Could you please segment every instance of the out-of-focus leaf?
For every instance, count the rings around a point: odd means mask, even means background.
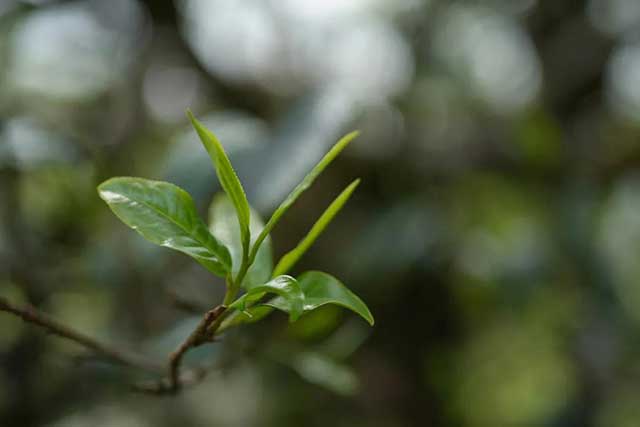
[[[239,224],[244,257],[248,256],[250,240],[250,232],[249,228],[250,220],[250,208],[243,188],[221,144],[212,132],[207,129],[188,110],[187,114],[198,134],[211,159],[222,187],[231,200],[235,208]]]
[[[179,251],[191,256],[211,272],[223,277],[231,270],[231,257],[226,247],[210,234],[205,224],[197,214],[194,202],[188,193],[175,185],[169,183],[130,177],[120,177],[107,180],[98,187],[99,195],[123,222],[153,243]]]
[[[305,297],[297,280],[292,277],[284,275],[277,277],[262,285],[255,286],[229,306],[229,308],[245,311],[247,306],[253,304],[262,298],[267,293],[274,293],[280,296],[278,299],[282,299],[286,312],[289,313],[291,322],[297,320],[302,313]]]
[[[341,323],[344,314],[342,308],[335,305],[328,304],[310,312],[305,312],[297,322],[290,324],[287,330],[287,335],[301,341],[316,341],[320,339],[325,338],[332,334]],[[361,321],[355,320],[360,325]]]
[[[275,268],[273,275],[277,276],[288,273],[289,271],[308,249],[315,241],[345,204],[361,180],[356,179],[331,203],[312,227],[308,234],[301,240],[295,248],[282,257]]]
[[[323,171],[350,142],[358,136],[359,131],[353,131],[339,140],[331,149],[294,189],[277,208],[274,212],[261,233],[252,247],[250,259],[255,256],[263,240],[267,237],[283,215],[293,204],[302,193],[312,185],[315,180]]]
[[[290,362],[291,367],[303,378],[309,382],[323,387],[340,395],[349,396],[354,394],[358,391],[359,382],[357,376],[351,368],[332,359],[323,354],[316,352],[304,352],[300,353],[296,353],[295,357]]]
[[[209,231],[230,250],[232,262],[232,272],[235,277],[240,268],[242,261],[242,251],[241,234],[234,207],[228,196],[224,194],[218,194],[213,200],[209,210]],[[264,283],[270,279],[273,267],[271,238],[267,238],[259,250],[254,262],[249,269],[243,280],[242,286],[248,289],[256,285]],[[258,213],[251,209],[250,231],[252,236],[256,236],[263,230],[264,224]]]
[[[299,284],[304,294],[304,311],[310,311],[326,304],[335,304],[348,309],[358,314],[366,320],[370,325],[374,325],[374,319],[370,311],[364,302],[337,279],[327,273],[316,271],[310,271],[301,275],[298,279]],[[292,309],[287,300],[278,297],[264,304],[287,312]]]

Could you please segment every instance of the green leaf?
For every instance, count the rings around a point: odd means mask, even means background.
[[[301,240],[295,248],[282,257],[275,268],[273,275],[278,276],[287,273],[310,247],[324,230],[348,200],[353,192],[361,181],[357,179],[347,187],[342,192],[328,207],[312,227],[308,234]]]
[[[229,308],[238,310],[245,313],[247,308],[259,300],[267,293],[276,293],[285,303],[287,308],[285,311],[289,313],[291,322],[297,320],[302,313],[305,297],[297,280],[289,276],[284,275],[275,278],[262,285],[255,286],[246,293],[231,304]]]
[[[235,277],[241,267],[242,259],[242,254],[241,234],[234,207],[227,194],[220,194],[215,196],[209,209],[209,231],[230,250],[232,262],[232,272]],[[258,253],[254,262],[249,269],[243,280],[243,286],[248,289],[256,285],[264,283],[270,279],[273,267],[271,238],[267,238]],[[257,236],[263,228],[264,224],[258,213],[251,208],[250,212],[251,216],[250,225],[251,236]]]
[[[205,224],[197,214],[194,202],[188,193],[175,185],[169,183],[130,177],[118,177],[107,180],[98,186],[99,195],[123,222],[153,243],[179,251],[191,256],[211,272],[223,277],[231,270],[231,257],[226,247],[210,234]]]
[[[303,274],[298,278],[298,282],[304,294],[304,311],[310,311],[326,304],[335,304],[348,309],[358,314],[366,320],[370,325],[374,325],[374,319],[370,311],[364,302],[337,279],[327,273],[316,271],[310,271]],[[279,297],[264,304],[287,312],[291,309],[287,300]]]
[[[343,396],[352,396],[358,391],[359,385],[358,377],[353,370],[349,366],[332,359],[326,355],[316,352],[302,351],[304,352],[292,352],[289,354],[290,360],[287,361],[292,368],[304,379],[313,384],[318,385]]]
[[[273,311],[273,308],[265,305],[257,305],[250,307],[246,307],[244,311],[235,311],[224,319],[217,332],[220,333],[229,328],[241,325],[247,323],[252,323],[261,320]]]
[[[271,232],[280,219],[304,191],[308,189],[329,164],[335,159],[349,143],[359,135],[359,131],[353,131],[339,140],[331,149],[294,189],[279,206],[274,212],[261,233],[252,247],[250,259],[255,257],[260,246],[263,241]]]
[[[250,208],[243,188],[222,146],[213,133],[204,127],[193,115],[190,110],[187,114],[198,134],[211,159],[222,187],[231,200],[235,208],[239,224],[243,251],[243,258],[247,258],[249,254],[250,236],[249,223],[250,225]]]

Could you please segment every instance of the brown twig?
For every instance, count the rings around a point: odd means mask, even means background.
[[[205,314],[200,322],[191,334],[187,338],[169,357],[169,390],[172,392],[177,392],[182,384],[180,373],[179,371],[182,358],[187,351],[204,343],[213,341],[215,333],[215,329],[211,330],[211,326],[218,324],[217,320],[222,318],[227,306],[221,305],[209,311]]]
[[[203,380],[208,374],[212,370],[218,366],[212,365],[211,366],[207,366],[192,368],[179,374],[179,387],[177,388],[173,385],[170,378],[166,377],[155,380],[139,382],[132,385],[132,390],[140,393],[158,395],[162,395],[175,394],[177,390],[197,384]]]
[[[214,340],[217,329],[226,314],[226,306],[220,305],[206,312],[199,324],[187,338],[169,357],[168,377],[162,378],[158,380],[135,384],[133,390],[154,394],[174,394],[183,387],[196,384],[202,380],[212,368],[204,367],[193,368],[181,373],[180,367],[183,357],[188,350]],[[133,367],[156,374],[162,374],[166,368],[161,364],[147,359],[137,354],[105,344],[74,329],[63,324],[29,304],[20,307],[11,303],[4,298],[0,297],[0,311],[4,311],[20,317],[26,322],[36,325],[57,336],[70,340],[91,350],[97,354],[122,365]]]
[[[50,333],[77,343],[95,352],[104,356],[110,360],[126,366],[134,367],[152,373],[159,373],[163,371],[163,367],[161,364],[134,353],[105,344],[70,327],[62,324],[48,315],[40,311],[29,304],[19,307],[0,297],[0,311],[11,313],[21,318],[26,322],[40,326]]]

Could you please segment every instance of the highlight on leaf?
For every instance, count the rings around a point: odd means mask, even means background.
[[[318,271],[310,271],[300,275],[297,279],[299,284],[304,294],[304,312],[311,311],[321,306],[328,304],[334,304],[350,310],[361,316],[364,319],[372,326],[374,325],[374,318],[367,306],[361,299],[347,288],[344,284],[334,277],[326,273]],[[291,309],[287,300],[279,297],[266,303],[265,304],[286,312]]]
[[[119,177],[107,180],[98,186],[99,195],[109,206],[116,216],[150,242],[182,252],[192,257],[211,272],[224,277],[231,269],[231,257],[226,247],[208,232],[207,227],[197,214],[194,202],[187,192],[170,183],[130,177]]]
[[[327,304],[333,304],[352,310],[373,326],[373,316],[363,301],[335,278],[325,273],[314,271],[305,273],[297,279],[283,274],[293,267],[342,208],[360,182],[355,180],[332,202],[297,246],[282,257],[273,274],[270,233],[285,212],[358,133],[352,132],[344,137],[334,146],[293,190],[274,212],[266,225],[250,207],[244,190],[220,142],[188,111],[188,116],[211,159],[224,192],[212,201],[209,228],[198,215],[194,201],[186,191],[171,183],[132,177],[118,177],[107,180],[98,186],[98,193],[118,218],[150,242],[187,254],[214,274],[225,278],[226,290],[221,301],[200,309],[198,303],[183,305],[204,312],[200,320],[176,348],[168,354],[166,365],[133,352],[123,351],[61,323],[30,305],[19,307],[0,297],[0,310],[13,314],[54,334],[74,341],[108,360],[162,376],[156,381],[141,383],[138,389],[159,394],[175,394],[195,378],[203,378],[206,371],[199,368],[186,372],[181,370],[185,357],[191,349],[215,341],[223,331],[231,327],[262,319],[276,308],[289,314],[290,323],[305,313]],[[310,356],[299,360],[296,365],[300,374],[310,380],[347,392],[353,392],[355,381],[346,373],[338,383],[323,380],[327,369],[338,370],[327,360]],[[276,294],[268,301],[262,301],[267,294]],[[242,286],[247,292],[237,298]],[[326,312],[320,311],[317,315],[324,316]],[[258,236],[252,242],[252,234]]]
[[[289,313],[291,322],[297,320],[303,311],[305,297],[301,288],[297,280],[290,276],[283,275],[275,278],[264,284],[252,288],[245,294],[229,306],[230,309],[235,309],[247,315],[247,308],[258,301],[268,293],[276,293],[286,304],[287,308],[286,312]]]

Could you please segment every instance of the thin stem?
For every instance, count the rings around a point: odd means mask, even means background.
[[[261,234],[253,245],[250,252],[248,259],[248,265],[252,265],[255,260],[258,251],[263,241],[266,237],[266,235],[264,236]]]
[[[206,342],[212,341],[213,335],[208,333],[209,327],[226,311],[226,306],[222,305],[216,307],[205,314],[199,324],[183,343],[181,343],[175,351],[170,354],[169,359],[169,379],[170,383],[169,387],[171,391],[176,392],[180,387],[180,365],[183,357],[187,351]]]
[[[214,340],[216,335],[219,331],[220,326],[222,322],[231,312],[232,311],[226,310],[222,312],[221,312],[219,316],[208,326],[207,331],[207,336],[212,340]]]
[[[173,387],[169,378],[160,378],[162,379],[140,382],[131,385],[132,390],[138,392],[147,394],[160,395],[175,394],[177,390]],[[217,367],[215,364],[207,367],[198,367],[187,370],[180,373],[179,378],[180,389],[197,384],[205,378],[209,372]]]
[[[227,306],[231,304],[235,298],[239,288],[234,284],[236,283],[233,278],[230,272],[226,279],[226,291],[223,300],[223,305]],[[242,271],[242,265],[238,277]]]
[[[155,374],[162,374],[166,368],[161,364],[134,353],[101,342],[61,323],[32,305],[16,306],[0,296],[0,310],[18,316],[26,322],[36,325],[55,335],[72,341],[112,361],[123,365],[137,368]],[[205,343],[214,341],[215,336],[222,322],[230,312],[224,304],[207,311],[198,325],[179,347],[169,355],[168,370],[168,377],[162,378],[157,381],[135,386],[135,390],[159,394],[170,393],[175,394],[181,387],[199,382],[207,373],[209,369],[193,368],[181,373],[180,369],[183,357],[191,349]],[[235,296],[233,286],[229,286],[224,299],[232,301]]]
[[[224,304],[229,305],[232,303],[236,296],[247,273],[249,268],[253,263],[255,256],[251,257],[250,252],[250,236],[247,242],[243,242],[242,247],[243,250],[241,266],[237,275],[235,279],[231,278],[230,282],[228,280],[227,292],[225,295]]]
[[[26,305],[19,307],[11,303],[4,298],[0,298],[0,311],[11,313],[23,319],[24,321],[38,326],[57,336],[70,340],[95,352],[104,356],[110,360],[118,363],[122,365],[134,367],[152,373],[161,373],[164,369],[162,365],[154,361],[149,360],[137,354],[101,342],[57,321],[50,316],[40,311],[32,305]]]
[[[236,277],[235,281],[232,281],[225,294],[224,303],[226,305],[230,305],[234,301],[236,296],[240,289],[241,284],[244,279],[249,267],[249,264],[243,263]]]

